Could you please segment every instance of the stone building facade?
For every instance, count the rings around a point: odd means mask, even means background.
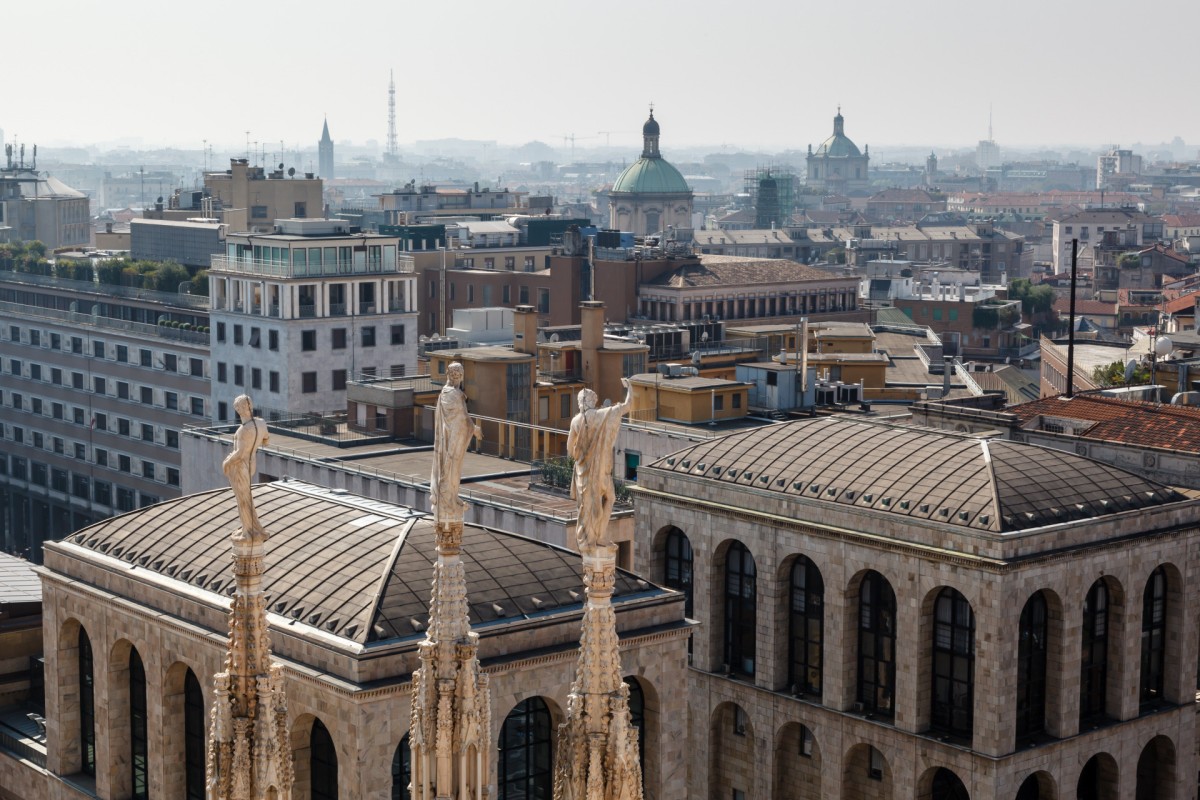
[[[204,798],[203,749],[193,750],[196,735],[204,742],[215,674],[223,669],[231,577],[227,536],[239,524],[231,490],[189,496],[98,524],[48,548],[43,580],[46,669],[47,769],[39,770],[0,753],[0,784],[4,798],[131,798],[144,786],[149,797]],[[295,776],[293,799],[394,797],[408,781],[409,680],[427,619],[434,544],[433,522],[409,509],[289,480],[254,487],[255,506],[268,533],[265,581],[273,654],[284,669]],[[480,659],[492,685],[491,736],[498,748],[489,782],[493,798],[549,797],[554,732],[563,715],[574,670],[582,609],[582,567],[577,554],[521,537],[466,526],[464,545],[472,628],[480,635]],[[632,711],[645,739],[645,780],[649,797],[685,798],[686,625],[682,596],[621,571],[614,600],[621,639],[622,673],[638,701]]]
[[[689,796],[695,798],[1113,798],[1191,798],[1196,790],[1197,599],[1183,588],[1195,581],[1198,504],[1169,488],[1081,457],[1021,444],[826,417],[795,422],[702,442],[638,470],[636,566],[642,573],[688,594],[688,616],[701,622],[692,642],[689,682]]]

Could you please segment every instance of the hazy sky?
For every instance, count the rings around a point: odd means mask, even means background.
[[[1072,0],[803,2],[612,0],[590,3],[537,0],[426,2],[120,2],[40,0],[3,4],[5,78],[0,79],[0,129],[29,143],[140,141],[147,144],[242,149],[246,139],[311,147],[327,114],[333,139],[386,142],[388,69],[396,69],[399,143],[443,137],[489,139],[514,145],[537,139],[557,147],[573,132],[580,147],[611,142],[637,148],[648,102],[655,102],[666,155],[674,144],[801,149],[826,137],[839,102],[857,144],[970,145],[987,134],[989,102],[994,108],[995,138],[1001,145],[1155,143],[1179,136],[1200,143],[1194,39],[1200,23],[1198,0]]]

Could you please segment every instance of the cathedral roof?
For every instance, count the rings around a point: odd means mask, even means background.
[[[297,622],[361,644],[385,640],[423,637],[427,622],[436,545],[432,518],[407,508],[295,481],[282,481],[253,487],[257,515],[271,536],[266,546],[265,594],[273,625]],[[228,535],[240,526],[232,490],[227,489],[186,496],[102,521],[68,537],[64,542],[218,595],[232,596],[234,589]],[[464,527],[463,548],[471,625],[477,630],[516,621],[582,611],[583,589],[582,561],[576,552],[517,535],[503,533],[468,524]],[[671,593],[618,569],[613,605]]]
[[[691,192],[690,188],[677,168],[661,157],[642,157],[625,169],[619,176],[612,187],[611,192],[685,194]]]
[[[650,468],[697,476],[720,483],[812,500],[866,509],[980,531],[1011,532],[1186,501],[1178,491],[1126,471],[1067,452],[1004,440],[985,439],[920,428],[827,417],[767,426],[698,444],[655,462]]]
[[[820,145],[815,154],[816,156],[843,157],[857,157],[862,155],[859,149],[844,133],[844,119],[840,112],[834,118],[834,133]]]

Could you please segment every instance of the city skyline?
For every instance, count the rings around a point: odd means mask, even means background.
[[[327,116],[335,142],[386,143],[389,69],[397,73],[397,132],[403,149],[415,142],[448,138],[493,140],[506,146],[538,141],[557,147],[635,146],[650,101],[662,119],[664,152],[686,147],[797,150],[822,142],[840,104],[849,136],[860,145],[968,147],[987,137],[990,110],[1001,147],[1153,145],[1200,130],[1200,110],[1179,100],[1169,80],[1146,82],[1138,69],[1109,66],[1103,56],[1122,47],[1122,33],[1099,4],[1088,15],[1022,1],[991,17],[954,12],[931,0],[903,7],[870,1],[849,12],[840,7],[759,2],[732,16],[708,0],[645,7],[619,0],[585,16],[578,8],[538,2],[518,16],[507,7],[467,3],[465,25],[434,7],[373,6],[359,16],[328,19],[324,5],[293,3],[286,19],[251,20],[243,7],[221,1],[206,9],[134,3],[119,17],[98,6],[61,2],[7,9],[11,30],[38,31],[51,16],[65,21],[36,35],[14,37],[10,57],[17,63],[38,63],[39,79],[10,82],[1,125],[7,139],[45,146],[104,143],[240,150],[246,141],[312,148]],[[1200,19],[1200,7],[1152,1],[1140,7],[1146,21],[1168,18],[1185,30]],[[94,89],[79,62],[124,77],[108,91]],[[79,58],[42,59],[47,42]],[[1165,115],[1129,113],[1131,96],[1141,108],[1171,110]],[[113,99],[143,98],[152,115]],[[363,36],[400,44],[364,46]],[[189,41],[171,41],[176,31],[186,31]],[[1063,91],[1046,90],[1061,79]]]

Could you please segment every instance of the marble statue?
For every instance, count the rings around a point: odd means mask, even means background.
[[[447,367],[447,378],[436,403],[434,426],[434,459],[430,485],[430,507],[436,523],[462,520],[465,504],[459,498],[459,492],[463,460],[472,437],[482,441],[482,430],[468,416],[466,396],[461,387],[464,373],[461,363],[453,362]]]
[[[574,461],[574,471],[571,487],[571,496],[578,501],[577,541],[582,553],[596,547],[611,545],[607,529],[615,499],[613,472],[614,451],[622,417],[629,412],[632,404],[630,381],[623,377],[622,384],[626,389],[625,399],[619,404],[597,408],[597,395],[593,390],[586,388],[580,391],[578,397],[579,411],[572,420],[567,443],[567,453]]]
[[[239,536],[244,538],[267,537],[258,519],[254,508],[250,485],[256,472],[256,452],[259,447],[268,443],[269,437],[266,423],[253,415],[252,400],[246,395],[239,395],[234,401],[234,408],[243,422],[234,435],[234,450],[223,460],[222,469],[230,483],[234,493],[242,526]]]

